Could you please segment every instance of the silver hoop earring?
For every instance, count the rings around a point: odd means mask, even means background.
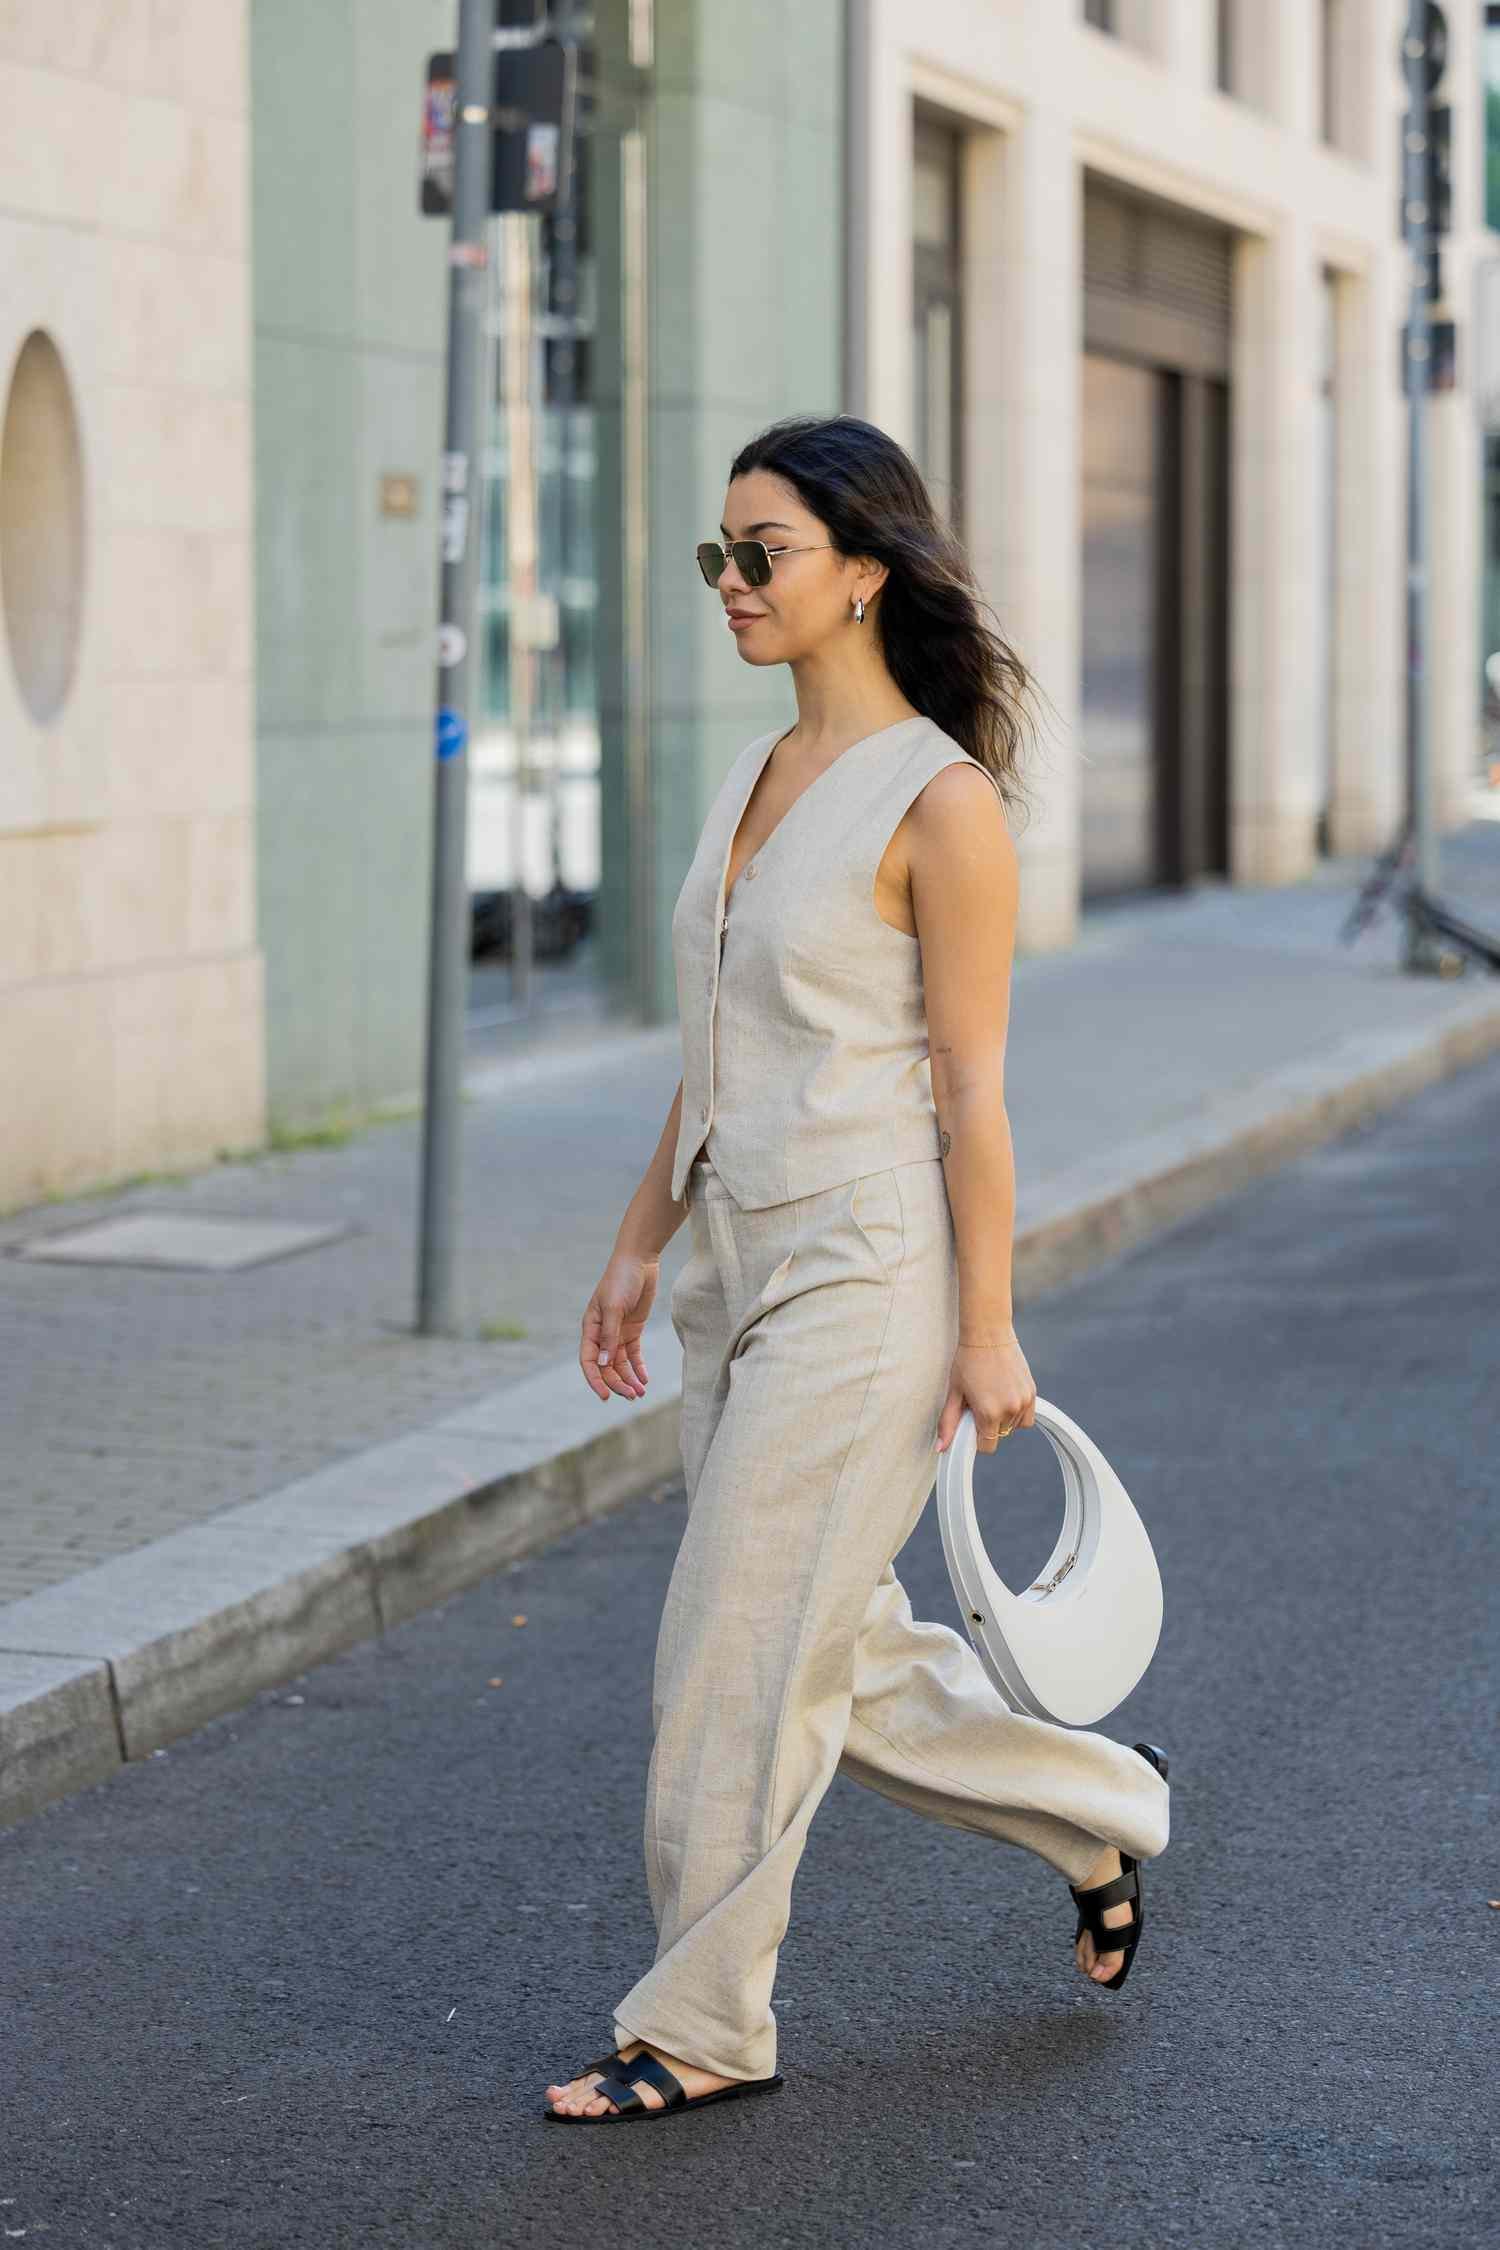
[[[863,624],[865,607],[862,597],[857,597],[854,605],[856,622]]]

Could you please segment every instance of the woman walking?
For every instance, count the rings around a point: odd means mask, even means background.
[[[771,1987],[808,1826],[836,1770],[934,1819],[1035,1851],[1067,1880],[1077,1906],[1076,1964],[1093,1982],[1119,1987],[1142,1925],[1139,1865],[1167,1844],[1168,1788],[1162,1753],[1013,1713],[963,1636],[914,1617],[892,1561],[915,1527],[964,1408],[973,1410],[981,1452],[1033,1421],[1036,1389],[1013,1326],[1010,1270],[1015,1188],[1002,1076],[1019,876],[1006,808],[1018,799],[1028,677],[1016,656],[983,622],[972,572],[905,451],[867,421],[841,416],[775,423],[734,458],[720,535],[697,552],[745,663],[791,667],[798,719],[748,744],[713,801],[672,919],[684,1073],[657,1148],[584,1318],[580,1364],[600,1397],[641,1398],[648,1382],[641,1347],[665,1243],[687,1217],[692,1250],[673,1287],[670,1313],[683,1350],[682,1448],[689,1512],[665,1599],[655,1659],[645,1825],[646,1876],[658,1934],[655,1962],[613,2008],[615,2050],[546,2089],[544,2115],[559,2122],[641,2122],[780,2086]]]

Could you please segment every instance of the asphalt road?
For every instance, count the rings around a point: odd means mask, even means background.
[[[1495,2239],[1500,1836],[1496,1828],[1496,1504],[1500,1475],[1500,1064],[1451,1083],[1019,1315],[1038,1388],[1098,1439],[1149,1521],[1164,1575],[1167,1620],[1154,1666],[1109,1731],[1161,1740],[1172,1756],[1174,1838],[1146,1873],[1148,1925],[1128,1986],[1109,1995],[1076,1974],[1063,1882],[1034,1857],[923,1820],[838,1778],[820,1810],[799,1874],[776,1993],[784,2092],[625,2132],[544,2125],[541,2088],[609,2044],[610,2009],[651,1956],[639,1839],[654,1629],[684,1506],[672,1486],[0,1837],[0,2221],[31,2250],[339,2250],[345,2245],[909,2246],[1009,2243],[1023,2250],[1344,2243],[1429,2249]],[[983,1464],[991,1552],[1022,1574],[1045,1556],[1056,1490],[1050,1450],[1032,1431]],[[930,1507],[901,1562],[918,1610],[957,1622]]]

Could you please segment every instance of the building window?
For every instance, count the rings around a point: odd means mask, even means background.
[[[1161,24],[1158,0],[1083,0],[1081,15],[1084,23],[1117,39],[1141,54],[1160,59]],[[1209,0],[1193,0],[1193,5],[1207,5]]]
[[[1345,83],[1345,0],[1321,0],[1321,138],[1330,147],[1343,148],[1347,145],[1344,103]]]
[[[1317,850],[1325,856],[1330,850],[1332,805],[1335,791],[1336,679],[1334,661],[1337,631],[1339,480],[1339,348],[1340,278],[1334,270],[1324,267],[1320,279],[1318,344],[1314,383],[1316,427],[1313,473],[1316,480],[1319,552],[1315,571],[1309,576],[1308,593],[1318,620],[1313,634],[1315,755],[1319,780]]]
[[[961,397],[960,132],[920,112],[914,122],[913,173],[913,455],[926,480],[938,513],[957,531],[961,522]]]
[[[1486,6],[1485,27],[1483,33],[1483,72],[1485,92],[1486,199],[1486,223],[1490,229],[1500,230],[1500,5],[1490,4]]]
[[[1219,90],[1232,95],[1236,90],[1234,43],[1234,0],[1217,0],[1216,81]]]
[[[1338,146],[1337,84],[1338,0],[1320,0],[1320,109],[1319,128],[1322,141],[1331,146]]]
[[[84,477],[85,458],[69,375],[50,333],[34,328],[26,337],[13,364],[7,396],[0,403],[0,606],[13,672],[23,702],[38,725],[46,725],[62,710],[71,688],[80,636],[87,570]]]

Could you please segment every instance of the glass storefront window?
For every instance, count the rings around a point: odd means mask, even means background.
[[[608,781],[623,766],[618,601],[626,524],[640,513],[627,493],[625,460],[640,401],[624,375],[625,338],[640,322],[645,279],[626,243],[640,199],[633,183],[643,109],[630,0],[555,10],[554,23],[578,42],[573,193],[567,208],[490,218],[476,632],[478,662],[469,755],[468,876],[472,908],[471,1027],[603,1005],[599,918],[629,922],[629,841]]]
[[[1084,897],[1087,901],[1148,886],[1158,879],[1160,697],[1159,656],[1164,501],[1163,446],[1167,377],[1161,370],[1088,351],[1081,360],[1082,708],[1085,751],[1081,817]]]
[[[1482,45],[1482,55],[1485,96],[1486,199],[1486,225],[1500,231],[1500,5],[1486,5]]]

